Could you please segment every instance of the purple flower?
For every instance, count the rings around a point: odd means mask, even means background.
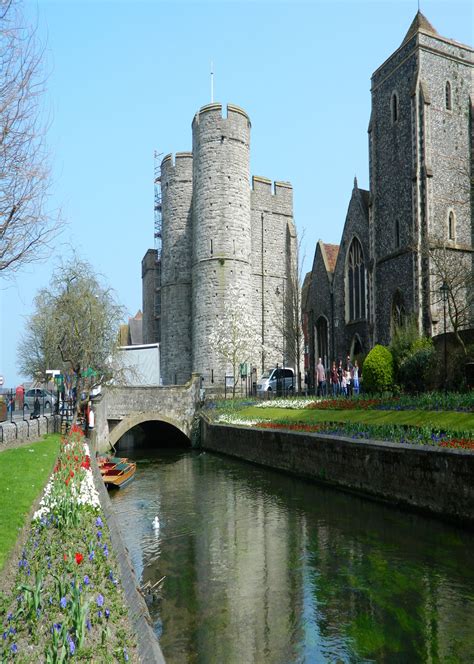
[[[102,527],[103,525],[103,523],[100,516],[98,517],[97,518],[95,524],[98,527]]]
[[[101,530],[97,531],[97,538],[100,540],[102,536],[102,532],[100,531]]]
[[[57,632],[61,632],[60,631],[62,627],[62,623],[54,623],[53,627]]]
[[[5,631],[2,636],[3,638],[3,640],[6,640],[7,639],[7,635],[8,635],[7,631]]]
[[[89,559],[91,562],[94,558],[94,550],[92,550],[89,554]]]
[[[85,575],[84,578],[84,585],[88,586],[90,583],[90,581],[88,575]]]
[[[7,618],[8,621],[11,621],[13,619],[13,615],[10,611],[10,613],[8,613]]]
[[[14,627],[10,627],[9,632],[9,634],[13,634],[12,635],[16,634],[16,629]]]
[[[69,640],[69,644],[70,654],[73,655],[75,651],[75,644],[72,638]]]
[[[97,606],[102,607],[104,603],[104,597],[100,594],[98,594],[96,602],[97,602]]]
[[[86,623],[86,627],[89,632],[90,632],[91,628],[91,624],[89,619],[87,619]]]
[[[105,609],[105,618],[108,620],[110,616],[110,611],[107,609]]]
[[[124,660],[127,661],[129,661],[129,657],[126,649],[124,648],[123,652],[124,656]]]
[[[11,650],[15,655],[18,651],[18,648],[16,644],[15,643],[11,645]]]
[[[100,619],[102,616],[102,612],[100,609],[98,612],[98,618]]]
[[[103,552],[105,557],[108,557],[108,552],[109,554],[107,544],[104,544],[103,548]]]
[[[60,601],[60,605],[63,609],[65,608],[67,604],[67,600],[66,597],[62,597]]]

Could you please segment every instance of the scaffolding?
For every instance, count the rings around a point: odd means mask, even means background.
[[[157,252],[157,260],[161,262],[162,238],[162,207],[161,184],[161,159],[164,153],[158,153],[155,149],[154,156],[154,245]]]
[[[164,153],[158,153],[155,149],[154,154],[154,246],[156,253],[154,279],[154,298],[153,307],[154,329],[153,335],[155,342],[161,342],[161,269],[162,247],[162,204],[161,181],[161,160]]]

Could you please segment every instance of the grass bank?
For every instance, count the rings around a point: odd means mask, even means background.
[[[50,475],[59,450],[60,442],[60,434],[49,434],[42,440],[17,448],[6,450],[0,454],[0,572],[16,542],[19,532],[24,526],[34,501],[38,498]]]
[[[252,420],[263,419],[278,422],[284,421],[290,423],[296,422],[307,424],[316,424],[326,422],[354,423],[372,425],[428,426],[435,429],[447,429],[455,431],[474,430],[474,414],[461,412],[415,410],[399,411],[337,410],[268,408],[263,409],[253,406],[249,406],[238,411],[239,418]]]

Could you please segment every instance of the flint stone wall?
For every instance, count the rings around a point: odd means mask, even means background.
[[[434,514],[474,528],[474,454],[463,450],[451,450],[378,441],[355,441],[349,438],[337,437],[326,438],[322,435],[263,430],[211,424],[202,417],[201,422],[201,444],[204,449],[225,454],[258,464],[360,493],[399,505],[406,506]]]
[[[0,449],[4,446],[16,442],[36,441],[48,433],[52,433],[58,431],[59,423],[59,419],[53,416],[47,417],[43,416],[37,419],[24,421],[25,420],[17,420],[14,424],[9,421],[0,422]]]

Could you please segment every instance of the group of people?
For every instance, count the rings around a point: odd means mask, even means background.
[[[317,389],[317,396],[326,396],[328,393],[328,378],[331,391],[333,396],[338,396],[340,395],[348,397],[359,393],[359,388],[360,370],[356,359],[353,364],[348,354],[345,364],[340,359],[337,365],[334,360],[330,369],[327,373],[320,357],[315,370],[315,374]]]

